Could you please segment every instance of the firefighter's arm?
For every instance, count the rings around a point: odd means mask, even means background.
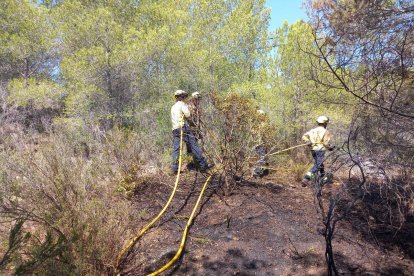
[[[307,146],[312,146],[312,142],[310,141],[310,137],[309,132],[306,132],[302,137],[302,139],[305,143],[306,141]]]
[[[330,151],[331,151],[335,149],[335,145],[332,145],[330,142],[332,136],[331,136],[330,132],[326,131],[325,136],[324,134],[323,145]]]
[[[189,109],[188,105],[184,104],[182,107],[182,112],[186,118],[189,118],[191,115],[190,109]]]

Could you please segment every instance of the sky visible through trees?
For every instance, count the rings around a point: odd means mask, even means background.
[[[115,272],[112,263],[116,253],[135,230],[137,213],[131,202],[137,188],[153,176],[166,176],[170,165],[171,139],[170,110],[175,89],[202,93],[203,148],[210,161],[221,167],[218,186],[224,197],[230,196],[248,180],[256,145],[263,142],[271,149],[285,149],[302,143],[301,135],[315,124],[315,119],[322,114],[330,118],[329,130],[337,147],[326,162],[327,169],[335,174],[337,187],[325,194],[325,186],[315,182],[315,206],[320,211],[318,221],[322,223],[328,275],[336,274],[334,233],[337,226],[362,204],[378,204],[377,229],[393,234],[405,227],[413,214],[414,132],[414,4],[410,0],[390,1],[314,0],[300,1],[229,0],[0,0],[0,216],[0,268],[14,274],[95,275]],[[304,175],[311,161],[309,150],[301,148],[270,159],[277,172],[288,172],[282,177],[294,184]],[[363,230],[375,232],[371,225],[364,225]],[[373,202],[365,202],[368,194]],[[266,115],[257,114],[260,108]]]
[[[269,30],[273,31],[281,26],[285,20],[290,24],[302,19],[306,21],[307,16],[306,15],[305,8],[303,5],[304,0],[293,0],[289,1],[277,0],[266,0],[266,6],[271,8],[271,18],[269,26]]]

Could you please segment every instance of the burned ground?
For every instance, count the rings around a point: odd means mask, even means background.
[[[202,204],[190,231],[183,256],[172,268],[166,271],[164,275],[325,275],[324,238],[320,233],[323,225],[314,205],[312,187],[303,188],[292,179],[283,182],[273,175],[267,178],[241,184],[231,196],[222,197],[217,180],[213,180],[205,194]],[[379,231],[381,225],[374,225],[373,221],[364,221],[363,217],[358,215],[358,207],[348,218],[339,223],[333,243],[338,272],[342,275],[410,275],[414,268],[412,253],[412,243],[413,223],[409,221],[397,232],[388,233]],[[142,275],[153,271],[165,264],[175,253],[180,242],[183,229],[205,179],[202,175],[193,172],[183,174],[177,194],[169,210],[163,217],[135,246],[133,251],[123,265],[123,275]],[[171,177],[158,181],[147,182],[137,189],[133,201],[139,215],[136,228],[138,232],[164,205],[172,189],[168,183],[173,183],[175,178]],[[335,189],[336,184],[332,183],[327,192]]]

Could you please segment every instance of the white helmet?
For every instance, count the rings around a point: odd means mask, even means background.
[[[201,98],[201,94],[200,93],[196,91],[197,92],[193,92],[192,95],[193,98]]]
[[[318,117],[316,121],[318,122],[316,123],[323,124],[327,123],[329,122],[329,118],[326,116],[322,116]]]
[[[266,114],[265,111],[264,111],[260,109],[256,111],[258,112],[258,113],[262,115],[265,115]]]
[[[174,92],[174,96],[187,95],[187,94],[188,93],[183,90],[177,90]]]

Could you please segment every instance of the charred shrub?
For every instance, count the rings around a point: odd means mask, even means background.
[[[221,177],[224,182],[224,194],[230,194],[237,186],[241,182],[251,175],[251,162],[255,157],[255,147],[263,142],[265,136],[269,134],[267,118],[264,114],[258,113],[256,104],[250,99],[234,93],[224,96],[220,96],[217,94],[212,94],[212,102],[215,110],[214,111],[215,116],[211,118],[212,129],[214,129],[214,133],[207,133],[207,136],[213,140],[215,144],[208,150],[222,167],[222,172]]]

